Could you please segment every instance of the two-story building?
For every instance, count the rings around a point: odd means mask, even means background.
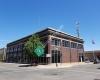
[[[83,61],[84,56],[83,51],[84,53],[84,48],[83,43],[84,43],[83,39],[73,36],[67,33],[65,33],[61,31],[56,30],[51,28],[46,28],[46,29],[39,31],[33,34],[38,34],[41,39],[41,40],[44,44],[46,47],[45,46],[45,51],[44,55],[40,57],[36,57],[32,58],[27,55],[29,54],[25,54],[23,50],[24,45],[26,42],[32,35],[27,36],[23,38],[7,44],[7,62],[11,62],[24,63],[30,63],[35,61],[33,60],[37,60],[39,64],[40,63],[57,63],[55,62],[60,63],[69,63]]]

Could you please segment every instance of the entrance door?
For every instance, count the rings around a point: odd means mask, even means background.
[[[61,55],[60,51],[56,50],[52,50],[52,63],[60,63],[61,61]]]

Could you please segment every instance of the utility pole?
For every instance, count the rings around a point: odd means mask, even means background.
[[[76,22],[76,29],[77,37],[80,37],[79,25],[79,22]]]
[[[79,27],[80,29],[80,24],[77,20],[76,25],[76,33],[78,38],[80,38],[80,32]],[[78,58],[80,57],[80,61],[83,62],[82,55],[84,53],[79,53],[78,49],[78,45],[77,47],[77,54],[79,55]]]

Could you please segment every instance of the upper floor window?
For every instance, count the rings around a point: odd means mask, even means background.
[[[78,44],[78,49],[83,49],[83,45],[82,44]]]
[[[17,47],[12,48],[14,49],[14,52],[17,51],[16,48]]]
[[[77,48],[77,43],[71,42],[71,48]]]
[[[60,46],[61,44],[61,40],[56,38],[52,38],[52,45]]]
[[[62,46],[66,47],[70,47],[70,42],[65,40],[62,40]]]
[[[24,44],[20,44],[16,46],[17,50],[18,51],[19,51],[23,50]]]
[[[21,45],[18,45],[17,48],[19,52],[21,49]]]
[[[9,52],[13,52],[13,48],[9,48]]]

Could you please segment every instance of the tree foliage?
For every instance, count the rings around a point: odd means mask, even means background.
[[[37,56],[35,52],[34,51],[36,48],[40,46],[44,48],[44,44],[40,41],[40,37],[37,35],[32,35],[32,38],[31,36],[27,42],[26,42],[24,47],[25,53],[27,53],[32,56]]]

